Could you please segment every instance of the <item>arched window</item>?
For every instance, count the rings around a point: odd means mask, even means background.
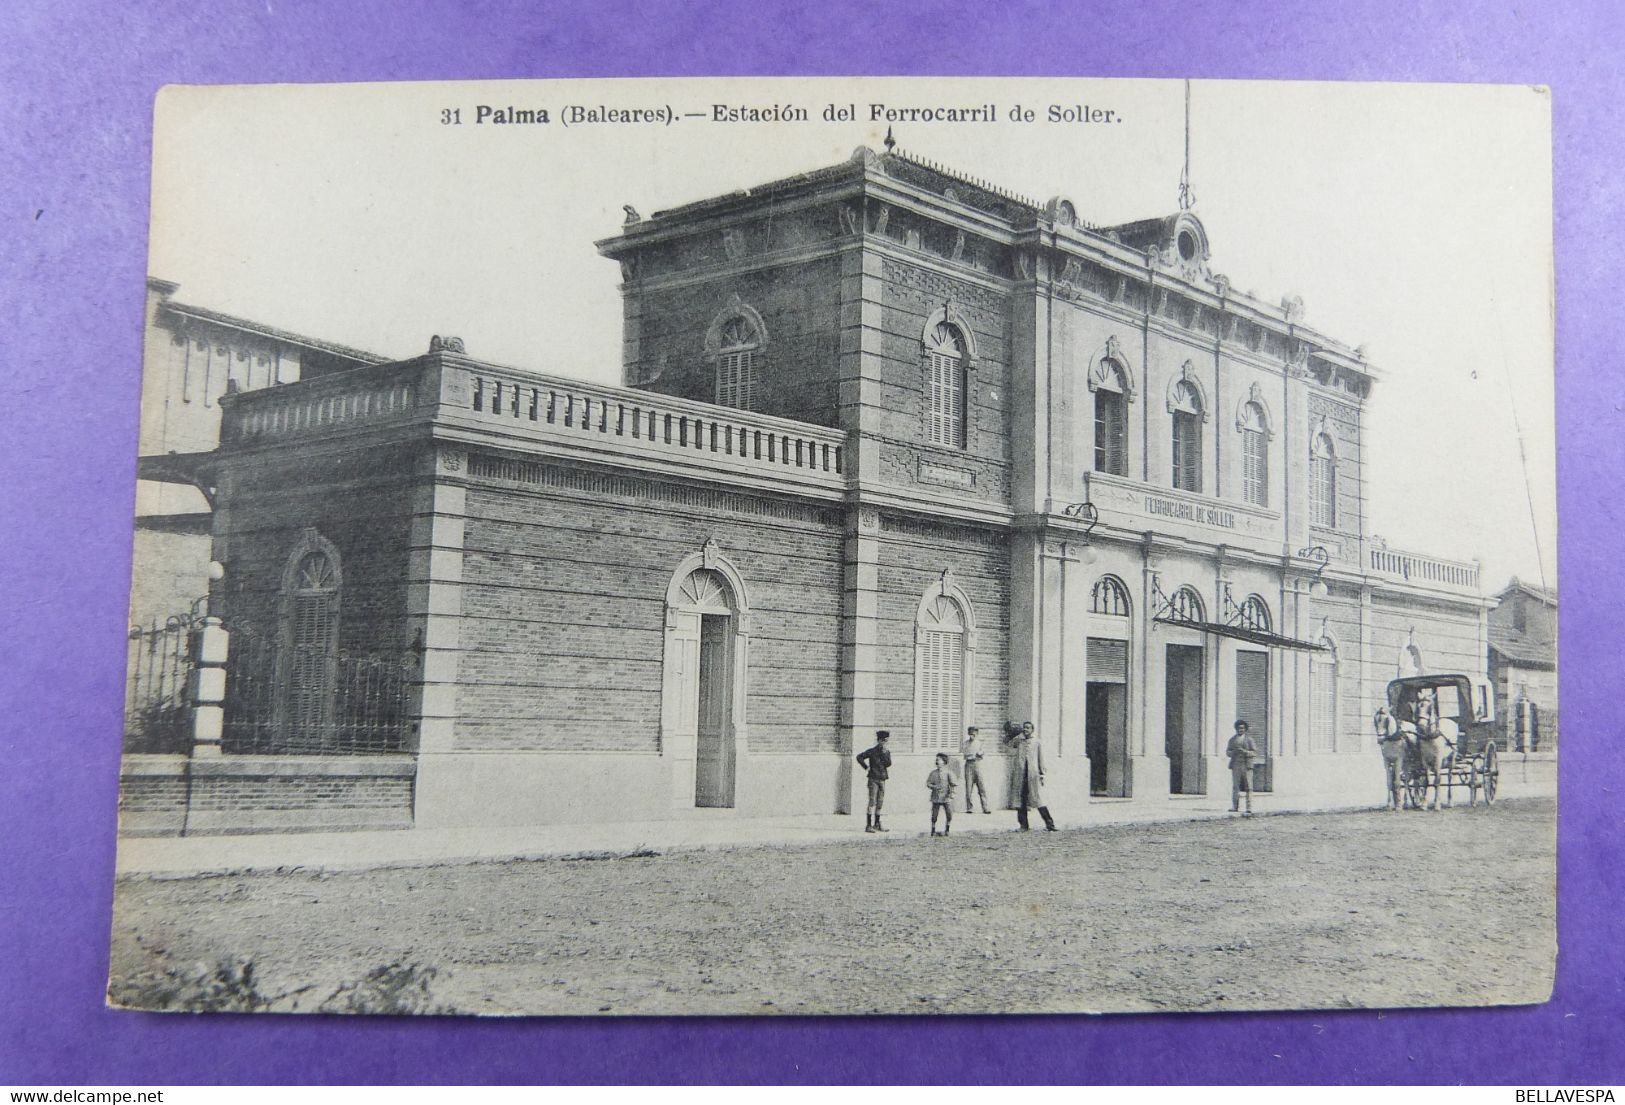
[[[1196,492],[1202,492],[1202,427],[1204,411],[1201,395],[1193,383],[1182,379],[1175,386],[1172,398],[1172,453],[1173,485],[1175,489]]]
[[[758,354],[762,343],[760,331],[748,317],[740,313],[723,322],[718,335],[716,378],[716,403],[749,411],[756,409],[759,387]]]
[[[1101,577],[1094,585],[1091,592],[1091,613],[1101,615],[1128,617],[1131,613],[1128,593],[1124,584],[1114,576],[1108,575]]]
[[[1272,632],[1272,622],[1267,603],[1259,596],[1255,594],[1249,596],[1241,606],[1238,618],[1238,624],[1245,628],[1268,632]]]
[[[279,676],[282,687],[281,712],[290,746],[295,750],[320,747],[334,714],[341,589],[341,566],[337,549],[314,530],[306,530],[290,557],[283,575],[280,640],[283,653]]]
[[[968,599],[949,582],[932,586],[919,607],[916,628],[916,668],[915,751],[957,749],[969,722],[972,684],[974,677],[974,628]]]
[[[957,326],[945,321],[938,323],[927,332],[923,356],[927,391],[927,436],[930,443],[955,448],[965,448],[967,438],[966,414],[967,410],[967,345]]]
[[[1265,411],[1257,402],[1249,402],[1244,405],[1240,421],[1243,467],[1242,478],[1244,499],[1248,504],[1268,506],[1268,429]]]
[[[1326,651],[1311,654],[1310,663],[1311,727],[1310,752],[1336,752],[1337,682],[1338,659],[1335,641],[1323,636],[1321,643]]]
[[[1094,393],[1094,471],[1115,475],[1126,475],[1126,390],[1121,366],[1112,360],[1103,360],[1089,379]]]
[[[1196,624],[1206,622],[1205,606],[1199,594],[1190,586],[1182,586],[1171,597],[1165,619],[1178,623]]]
[[[1337,521],[1336,501],[1337,487],[1337,463],[1334,445],[1329,434],[1323,431],[1313,437],[1310,470],[1311,524],[1327,528],[1335,528]]]

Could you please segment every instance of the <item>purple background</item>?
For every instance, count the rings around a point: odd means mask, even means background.
[[[0,218],[0,392],[6,472],[0,504],[7,624],[0,689],[0,1083],[559,1082],[668,1081],[1462,1082],[1553,1083],[1624,1080],[1620,845],[1621,755],[1618,503],[1609,493],[1622,464],[1618,345],[1621,187],[1620,54],[1625,25],[1615,3],[1487,5],[1468,15],[1455,3],[1347,0],[1310,15],[1287,1],[1051,5],[1031,2],[910,4],[572,3],[224,3],[14,0],[0,11]],[[1550,1005],[1515,1009],[1332,1014],[898,1019],[517,1021],[161,1016],[104,1011],[139,366],[153,93],[161,84],[521,77],[788,73],[1162,76],[1530,82],[1554,87],[1564,740],[1558,985]]]

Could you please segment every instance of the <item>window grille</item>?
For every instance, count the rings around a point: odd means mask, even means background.
[[[1091,592],[1091,610],[1093,614],[1128,617],[1130,613],[1129,597],[1125,585],[1115,577],[1107,575],[1100,578],[1094,585]]]
[[[1262,598],[1256,595],[1251,595],[1242,604],[1237,621],[1242,627],[1267,632],[1272,632],[1272,622],[1267,605]]]
[[[1160,616],[1165,620],[1177,623],[1197,624],[1206,622],[1205,606],[1199,594],[1189,586],[1181,586],[1169,600],[1166,612]]]

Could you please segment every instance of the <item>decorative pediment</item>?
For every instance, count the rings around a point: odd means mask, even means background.
[[[760,314],[735,293],[713,319],[704,339],[704,348],[707,354],[714,356],[727,349],[765,346],[767,342],[767,330]]]
[[[1236,413],[1236,427],[1239,432],[1261,432],[1269,439],[1273,439],[1274,433],[1273,422],[1260,385],[1255,381],[1249,387],[1247,394],[1238,401]]]
[[[1110,335],[1104,345],[1091,359],[1086,379],[1087,388],[1091,391],[1104,390],[1120,392],[1131,402],[1135,394],[1133,374],[1119,341],[1115,335]]]
[[[1210,406],[1203,386],[1192,361],[1187,360],[1183,365],[1180,373],[1170,379],[1166,397],[1167,411],[1171,414],[1179,412],[1199,415],[1204,423],[1209,420]]]

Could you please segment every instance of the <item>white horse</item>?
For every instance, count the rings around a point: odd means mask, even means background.
[[[1411,806],[1411,798],[1407,783],[1407,761],[1412,755],[1412,741],[1408,740],[1402,724],[1386,705],[1378,708],[1372,718],[1383,759],[1387,792],[1387,809],[1397,811]]]
[[[1425,808],[1432,810],[1439,808],[1440,787],[1454,754],[1454,746],[1443,731],[1444,725],[1436,720],[1436,715],[1423,708],[1416,711],[1425,719],[1420,723],[1399,720],[1386,705],[1376,711],[1373,720],[1379,736],[1389,780],[1390,802],[1392,809],[1394,786],[1402,787],[1410,808],[1421,808],[1421,798],[1431,787],[1432,795]],[[1406,783],[1416,783],[1419,789],[1413,795]],[[1444,805],[1452,805],[1448,789]]]

